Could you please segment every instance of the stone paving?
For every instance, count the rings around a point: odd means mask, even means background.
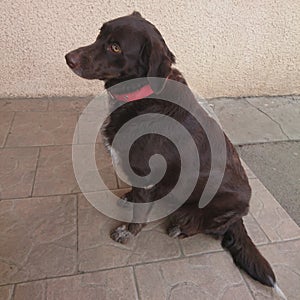
[[[28,99],[0,100],[0,300],[10,300],[127,299],[187,299],[277,299],[272,290],[254,281],[235,267],[229,254],[223,251],[219,241],[202,234],[182,240],[171,239],[165,234],[166,224],[164,220],[148,224],[138,237],[126,245],[117,244],[110,239],[109,232],[120,223],[103,215],[92,206],[81,193],[74,176],[72,165],[71,146],[75,124],[80,113],[90,99],[62,99]],[[274,268],[279,285],[289,299],[300,299],[300,229],[246,165],[253,192],[250,214],[245,217],[245,223],[251,237]],[[299,137],[300,133],[291,125],[298,113],[291,114],[290,123],[282,124],[269,99],[265,100],[267,105],[258,109],[254,99],[235,102],[231,100],[213,103],[221,121],[228,133],[235,131],[234,142],[243,140],[243,135],[238,135],[238,128],[226,128],[226,115],[221,116],[225,106],[231,110],[232,117],[241,119],[241,127],[246,128],[255,140],[284,139]],[[107,185],[119,196],[129,189],[117,179],[103,145],[98,144],[99,170]],[[270,122],[279,123],[278,127],[262,136],[254,125],[267,127]],[[289,101],[298,101],[291,97],[285,105],[289,110]],[[252,120],[250,114],[258,115]]]
[[[224,129],[234,144],[239,145],[266,142],[300,140],[300,128],[299,124],[300,110],[300,96],[287,96],[283,97],[260,97],[235,99],[229,98],[222,98],[209,101],[214,109]]]

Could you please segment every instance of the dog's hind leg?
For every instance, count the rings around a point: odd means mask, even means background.
[[[216,195],[208,205],[203,208],[198,208],[198,202],[186,203],[171,215],[171,224],[167,231],[168,231],[169,236],[182,238],[194,235],[198,233],[203,233],[216,236],[223,236],[229,226],[248,213],[248,205],[246,201],[243,201],[234,195],[228,194],[226,195]]]
[[[183,238],[191,236],[201,232],[202,228],[203,218],[203,210],[198,207],[196,202],[189,204],[185,204],[176,211],[170,216],[170,224],[168,228],[167,227],[167,232],[170,237],[177,238]]]

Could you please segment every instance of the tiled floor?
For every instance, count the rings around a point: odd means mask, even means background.
[[[103,215],[92,206],[81,193],[73,174],[71,146],[76,120],[88,101],[87,99],[32,99],[30,100],[0,100],[0,300],[16,300],[121,299],[187,299],[276,299],[273,291],[255,282],[234,266],[231,257],[221,249],[220,242],[204,235],[200,235],[178,241],[168,237],[165,232],[165,222],[155,222],[148,225],[137,238],[126,245],[117,244],[110,239],[108,232],[120,223]],[[289,299],[299,299],[300,291],[300,229],[293,221],[250,170],[246,167],[253,190],[252,204],[250,213],[244,220],[251,237],[273,266],[280,286]],[[99,168],[105,182],[118,195],[124,194],[124,185],[118,181],[113,171],[110,159],[105,152],[103,146],[99,145]],[[91,191],[93,191],[93,172],[86,175],[91,177]]]

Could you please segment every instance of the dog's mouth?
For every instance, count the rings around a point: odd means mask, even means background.
[[[99,79],[97,80],[107,81],[109,80],[118,78],[120,75],[119,73],[113,74],[108,73],[96,74],[89,74],[89,73],[84,71],[81,67],[73,68],[70,67],[71,70],[78,76],[82,78],[90,80],[94,80]]]
[[[122,74],[115,72],[116,73],[104,72],[93,72],[88,70],[84,70],[81,65],[80,60],[80,58],[75,56],[69,53],[65,56],[66,62],[67,64],[72,71],[77,75],[82,78],[91,80],[96,79],[106,81],[117,78]]]
[[[78,68],[74,69],[75,68],[71,69],[73,68],[70,69],[77,75],[83,78],[84,78],[82,73],[82,69],[80,68],[76,69]]]
[[[107,81],[112,79],[116,79],[120,77],[120,73],[116,73],[112,74],[113,73],[104,73],[100,76],[96,78],[104,81]]]
[[[71,70],[77,75],[82,78],[90,80],[96,79],[100,79],[99,78],[92,76],[84,72],[82,68],[80,67],[76,68],[72,68],[70,67]]]

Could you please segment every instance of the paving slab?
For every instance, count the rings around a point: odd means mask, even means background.
[[[124,300],[133,299],[138,299],[134,281],[133,272],[131,268],[124,268],[115,270],[86,274],[70,278],[49,280],[47,286],[47,300],[54,300],[58,299],[71,300],[80,300],[84,299],[95,300],[101,299],[106,300],[117,299]]]
[[[137,279],[137,284],[140,295],[140,299],[170,299],[174,300],[191,299],[229,299],[243,299],[252,300],[252,297],[244,282],[240,273],[237,268],[233,266],[231,258],[225,253],[212,253],[190,258],[187,258],[174,261],[157,263],[134,267]]]
[[[80,191],[74,173],[72,161],[72,147],[68,145],[64,146],[56,146],[42,147],[39,159],[33,194],[35,196],[66,194],[75,193]],[[96,161],[98,169],[96,169],[92,166],[87,166],[85,156],[88,149],[88,145],[82,145],[78,146],[81,153],[81,160],[82,168],[87,171],[82,173],[83,178],[88,184],[87,191],[95,191],[108,188],[113,189],[117,189],[117,183],[116,176],[114,172],[111,160],[103,146],[104,145],[96,144]],[[95,175],[99,172],[106,186],[100,185]]]
[[[78,114],[69,112],[17,112],[14,119],[10,132],[8,136],[6,145],[10,147],[34,146],[61,145],[72,144],[74,131],[78,118]]]
[[[106,119],[109,114],[107,104],[107,102],[101,102],[105,99],[98,99],[98,98],[90,104],[80,115],[80,116],[77,128],[78,142],[80,144],[90,144],[95,142],[98,143],[102,143],[102,137],[100,133],[101,121]],[[91,129],[98,128],[98,134],[94,142],[94,133]]]
[[[110,300],[114,299],[127,300],[133,300],[138,299],[132,268],[121,268],[121,269],[99,272],[68,277],[64,277],[60,278],[20,284],[16,286],[14,300],[56,300],[60,299],[67,300],[80,300],[84,299],[93,300]]]
[[[50,197],[9,200],[2,200],[0,203],[0,245],[0,285],[49,277],[66,275],[76,273],[76,250],[77,246],[76,231],[76,196],[61,196],[59,197]]]
[[[39,151],[39,149],[35,148],[11,148],[0,149],[0,200],[3,199],[23,197],[27,197],[31,196],[32,188],[35,174]]]
[[[78,179],[82,179],[85,185],[80,187],[84,191],[90,192],[111,189],[116,189],[118,185],[116,175],[113,166],[111,158],[107,150],[102,143],[100,143],[95,145],[95,159],[93,163],[89,160],[87,158],[91,150],[90,145],[76,145],[76,155],[78,166],[76,168],[80,170],[80,174],[77,174]],[[98,177],[98,173],[102,179],[104,184],[101,183]]]
[[[67,194],[72,193],[79,192],[79,188],[77,184],[73,169],[72,162],[72,150],[71,146],[52,146],[50,147],[45,147],[41,148],[38,164],[33,193],[34,196],[56,195],[61,194]]]
[[[249,164],[260,180],[295,221],[300,226],[300,146],[300,142],[291,142],[270,143],[257,145],[245,145],[239,148],[239,152],[242,158]]]
[[[244,99],[217,99],[209,101],[214,106],[214,110],[225,132],[231,140],[233,144],[237,145],[275,141],[287,140],[289,139],[282,131],[279,125],[268,116],[249,103]]]
[[[279,125],[283,133],[287,136],[292,140],[300,140],[300,120],[299,122],[300,114],[300,100],[296,100],[291,96],[287,96],[285,97],[258,97],[246,99],[249,103],[267,115]]]

